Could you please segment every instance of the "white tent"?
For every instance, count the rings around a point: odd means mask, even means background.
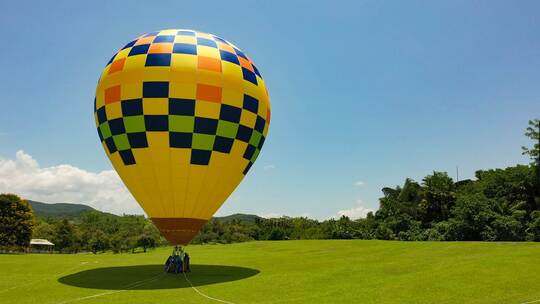
[[[37,253],[51,253],[53,248],[54,244],[48,240],[44,239],[32,239],[31,238],[29,251],[31,251]]]
[[[53,246],[55,245],[51,242],[45,239],[31,239],[30,244],[31,245],[38,245],[49,246]]]

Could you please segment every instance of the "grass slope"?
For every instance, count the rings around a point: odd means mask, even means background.
[[[237,303],[520,303],[540,299],[540,243],[496,243],[353,241],[326,240],[318,241],[255,242],[227,245],[188,246],[188,250],[192,257],[194,272],[187,275],[200,291],[213,297]],[[161,273],[161,264],[169,252],[169,248],[162,248],[146,254],[0,255],[0,302],[5,304],[14,303],[115,303],[218,303],[202,297],[190,288],[182,276]]]
[[[59,203],[53,204],[44,203],[30,200],[27,200],[36,216],[45,218],[49,217],[54,218],[71,218],[80,216],[83,212],[92,211],[96,210],[86,205],[80,204]]]

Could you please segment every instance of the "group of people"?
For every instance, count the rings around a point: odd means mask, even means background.
[[[183,250],[182,246],[177,246],[173,250],[172,254],[167,260],[165,264],[165,272],[172,273],[190,272],[190,258],[188,253]]]

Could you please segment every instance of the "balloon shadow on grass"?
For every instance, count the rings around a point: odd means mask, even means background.
[[[112,267],[96,268],[82,271],[59,278],[58,282],[67,285],[78,287],[94,289],[117,290],[138,290],[169,289],[184,288],[191,287],[182,274],[163,273],[163,265],[136,265],[134,266]],[[200,286],[242,280],[257,275],[260,271],[255,269],[235,266],[215,265],[200,265],[196,264],[191,266],[191,272],[186,274],[188,278],[194,286]]]

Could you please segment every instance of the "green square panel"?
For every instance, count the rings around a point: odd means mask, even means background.
[[[173,115],[169,115],[169,131],[174,132],[185,132],[190,133],[194,131],[194,123],[195,119],[193,116]]]
[[[119,151],[125,150],[129,150],[131,148],[129,142],[127,135],[128,134],[122,134],[118,135],[114,135],[113,138],[114,142],[116,146]]]
[[[193,135],[192,144],[192,148],[195,149],[206,150],[210,150],[210,152],[213,148],[214,143],[215,135],[204,134],[194,133]]]
[[[249,143],[252,145],[256,147],[258,147],[259,143],[261,139],[262,135],[261,133],[255,130],[254,130],[250,139]]]
[[[260,149],[256,149],[253,155],[252,156],[250,161],[252,162],[256,162],[255,161],[257,158],[260,152]]]
[[[105,122],[99,126],[101,134],[102,134],[104,140],[112,136],[112,134],[109,125],[108,121]]]
[[[145,123],[144,116],[142,115],[139,115],[135,116],[127,116],[123,117],[123,120],[126,132],[129,133],[144,132],[146,131],[145,127]]]
[[[217,131],[217,135],[224,137],[231,138],[235,139],[237,132],[238,128],[238,124],[236,123],[231,122],[222,120],[219,120],[218,123]]]

